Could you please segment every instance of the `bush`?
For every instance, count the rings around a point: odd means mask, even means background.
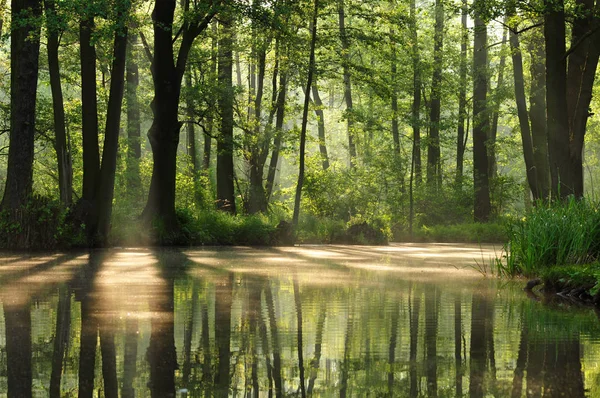
[[[415,230],[412,239],[405,235],[400,235],[396,237],[400,240],[411,240],[419,242],[437,242],[460,243],[504,243],[507,239],[506,229],[503,223],[461,223],[463,224],[445,225],[423,226]]]
[[[557,265],[578,265],[592,262],[600,258],[600,214],[597,204],[584,200],[577,200],[570,198],[567,202],[544,204],[540,203],[523,218],[512,222],[508,224],[508,242],[505,247],[505,261],[502,271],[511,275],[521,274],[532,275],[545,268]]]

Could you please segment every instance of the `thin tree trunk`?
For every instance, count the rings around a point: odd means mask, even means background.
[[[80,32],[81,83],[82,117],[83,161],[83,189],[82,198],[92,204],[95,197],[95,192],[100,171],[100,159],[98,139],[98,122],[96,68],[96,51],[95,46],[92,41],[92,34],[95,28],[94,17],[90,15],[83,16],[79,26]]]
[[[498,69],[498,75],[497,84],[493,94],[494,100],[491,124],[490,135],[488,142],[488,150],[489,156],[488,173],[489,177],[493,178],[497,177],[496,143],[497,134],[500,109],[503,97],[504,77],[504,71],[506,63],[505,45],[507,40],[507,30],[506,25],[503,30],[502,43],[500,50],[500,59]]]
[[[203,169],[206,173],[210,167],[212,147],[212,139],[211,135],[213,134],[214,119],[215,107],[216,103],[213,99],[211,102],[211,109],[207,117],[207,130],[204,136],[203,165]],[[217,22],[212,22],[211,55],[211,62],[210,66],[211,76],[211,81],[216,82],[217,78],[217,58],[218,54],[217,49],[217,37],[218,33]]]
[[[40,27],[36,20],[41,14],[41,0],[24,0],[11,2],[11,74],[11,88],[10,145],[9,150],[6,183],[3,199],[0,205],[1,209],[15,210],[25,205],[32,192],[36,101],[38,72],[39,50],[39,37]],[[18,16],[27,12],[28,18],[24,20]]]
[[[491,210],[488,169],[488,158],[486,145],[489,127],[489,118],[487,98],[487,75],[488,71],[487,48],[487,27],[478,12],[483,5],[479,3],[484,0],[476,0],[475,9],[474,47],[473,74],[473,116],[474,120],[473,129],[473,163],[474,185],[474,221],[483,222],[489,221]]]
[[[188,69],[185,74],[184,78],[184,82],[186,90],[186,96],[185,100],[186,104],[186,116],[189,122],[186,124],[187,142],[186,150],[190,160],[190,171],[193,176],[197,175],[198,170],[196,143],[196,137],[194,123],[192,122],[195,118],[193,94],[192,93],[192,78],[191,71]],[[193,181],[197,181],[195,177]]]
[[[61,83],[59,59],[58,55],[59,43],[59,31],[57,27],[59,17],[56,12],[54,0],[44,0],[47,25],[47,41],[48,65],[52,98],[55,135],[55,141],[54,146],[57,156],[59,188],[61,203],[65,206],[69,206],[72,202],[72,164],[71,155],[67,140],[64,105]]]
[[[536,174],[533,149],[529,119],[526,102],[524,80],[522,60],[519,39],[518,35],[511,31],[510,36],[510,41],[513,65],[513,69],[515,93],[523,149],[528,184],[534,199],[537,200],[540,196],[538,190],[538,184],[536,178]]]
[[[116,168],[122,103],[125,84],[124,80],[128,31],[126,22],[128,17],[130,4],[127,3],[116,5],[123,8],[119,9],[118,21],[123,23],[122,31],[116,31],[114,38],[113,61],[111,73],[110,91],[107,110],[105,136],[102,157],[102,163],[96,192],[95,205],[97,213],[97,219],[93,221],[92,227],[98,228],[91,231],[96,234],[100,244],[106,244],[110,227]]]
[[[467,20],[468,12],[467,0],[462,0],[461,13],[461,46],[459,70],[459,92],[457,142],[456,165],[456,180],[457,186],[462,183],[464,163],[465,141],[465,125],[467,102],[466,97],[467,75],[467,58],[468,36]]]
[[[217,208],[235,214],[236,212],[234,185],[233,148],[233,104],[232,65],[232,57],[233,35],[231,14],[225,13],[220,16],[219,22],[220,30],[218,48],[218,77],[220,92],[218,103],[219,111],[221,115],[221,129],[219,137],[217,140]]]
[[[314,100],[315,106],[315,113],[317,117],[318,127],[319,150],[321,155],[323,171],[329,169],[329,161],[327,148],[326,144],[325,127],[323,107],[323,104],[319,94],[317,83],[312,86],[312,95]]]
[[[441,159],[440,140],[439,136],[440,130],[441,96],[443,57],[444,16],[444,9],[443,0],[436,0],[435,7],[435,22],[434,45],[433,58],[434,62],[431,89],[430,112],[430,121],[429,138],[427,142],[427,147],[428,151],[427,158],[427,183],[432,189],[436,190],[441,188]]]
[[[276,108],[277,108],[276,113],[275,134],[267,178],[266,192],[268,202],[271,198],[275,181],[275,177],[279,160],[279,153],[281,148],[282,142],[283,128],[287,90],[287,71],[283,70],[281,73],[280,77]]]
[[[136,196],[140,194],[141,184],[139,165],[141,154],[141,138],[140,107],[138,98],[139,76],[139,71],[135,49],[138,42],[138,35],[135,33],[129,35],[129,43],[126,64],[126,90],[127,112],[127,134],[128,140],[127,167],[128,189]]]
[[[311,40],[307,82],[305,92],[305,98],[302,119],[302,123],[300,141],[300,160],[298,180],[295,197],[292,226],[297,227],[299,218],[300,204],[303,182],[304,184],[306,134],[308,118],[308,112],[311,88],[315,65],[315,50],[317,34],[317,21],[319,9],[319,0],[314,0],[314,8],[311,25]]]
[[[346,112],[348,141],[349,157],[349,163],[351,169],[355,166],[356,156],[356,147],[354,135],[354,122],[353,107],[352,88],[350,68],[350,46],[345,25],[345,15],[344,0],[338,0],[339,31],[342,48],[342,62],[343,70],[344,92],[344,96],[346,104]]]
[[[548,141],[546,121],[545,76],[545,53],[544,49],[543,38],[536,32],[530,43],[531,64],[530,69],[531,80],[530,93],[530,116],[533,151],[533,159],[535,168],[538,197],[544,200],[550,199],[550,177],[548,159]]]
[[[420,118],[421,98],[421,67],[419,46],[418,41],[417,22],[416,5],[415,0],[410,0],[410,30],[411,52],[413,71],[413,95],[411,121],[413,131],[414,173],[417,187],[422,181],[421,148],[421,138],[420,134],[421,128]]]

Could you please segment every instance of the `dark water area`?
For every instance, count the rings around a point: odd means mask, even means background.
[[[374,397],[600,397],[600,322],[595,310],[525,295],[522,282],[500,281],[488,273],[494,248],[457,245],[393,245],[386,247],[310,246],[290,248],[167,249],[123,249],[27,256],[0,254],[0,396],[20,397]]]

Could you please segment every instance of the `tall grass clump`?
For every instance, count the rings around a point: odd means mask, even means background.
[[[508,241],[504,248],[504,261],[497,263],[503,272],[510,275],[522,274],[528,276],[536,274],[542,270],[557,265],[576,265],[590,263],[600,258],[600,215],[598,203],[571,198],[564,202],[558,202],[547,204],[540,203],[519,220],[514,220],[507,223]]]

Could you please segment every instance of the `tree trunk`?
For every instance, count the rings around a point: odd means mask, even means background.
[[[325,130],[325,125],[323,108],[323,104],[319,94],[318,87],[316,83],[312,86],[312,95],[314,100],[315,108],[315,113],[317,117],[318,127],[318,132],[319,148],[321,156],[323,170],[327,170],[329,167],[329,161],[326,143]]]
[[[504,71],[506,63],[505,44],[507,40],[507,29],[506,26],[503,30],[502,43],[500,50],[500,59],[498,69],[498,78],[496,87],[493,94],[494,104],[491,123],[490,136],[488,140],[488,152],[489,156],[488,173],[489,177],[493,178],[497,177],[496,145],[500,106],[503,101]]]
[[[525,162],[527,179],[534,201],[540,197],[538,190],[538,185],[536,177],[536,171],[534,161],[534,156],[529,119],[526,102],[524,80],[521,50],[518,35],[511,31],[510,36],[510,40],[513,68],[515,95],[523,149],[524,158]]]
[[[396,34],[395,29],[391,29],[390,33],[391,43],[391,80],[392,84],[391,103],[392,113],[391,130],[394,146],[394,153],[398,162],[400,162],[400,138],[398,122],[398,93],[397,84],[398,86],[397,61]]]
[[[187,123],[186,122],[187,144],[186,148],[190,163],[189,169],[193,177],[196,182],[197,168],[197,161],[196,138],[195,129],[193,121],[195,120],[194,103],[192,91],[192,78],[191,71],[188,69],[185,74],[185,79],[186,94],[185,98]]]
[[[136,196],[140,196],[141,184],[139,165],[141,154],[141,137],[140,108],[137,91],[139,86],[139,71],[135,49],[138,43],[138,35],[134,33],[130,35],[126,64],[126,90],[127,112],[127,133],[128,141],[127,164],[127,184],[128,190]]]
[[[302,119],[301,135],[300,137],[299,172],[294,205],[293,219],[292,221],[294,228],[298,226],[302,187],[304,182],[306,134],[308,118],[308,112],[311,88],[315,65],[315,50],[317,34],[317,22],[319,7],[319,0],[314,0],[314,8],[311,25],[311,37],[309,61],[308,70],[308,74],[305,92],[305,98]],[[339,8],[342,10],[340,13],[340,21],[343,20],[343,8]],[[341,4],[343,5],[343,0],[341,0]],[[340,24],[340,29],[342,25]]]
[[[468,8],[466,0],[463,0],[461,8],[461,46],[459,72],[458,120],[457,139],[456,168],[456,181],[457,185],[462,183],[464,164],[464,154],[466,145],[465,138],[465,125],[467,102],[466,97],[467,75],[467,59],[468,31],[467,24]]]
[[[278,93],[277,98],[276,111],[275,134],[269,167],[266,186],[266,192],[267,200],[271,199],[272,194],[275,181],[275,176],[279,159],[279,153],[281,148],[282,142],[283,128],[287,90],[287,71],[283,70],[280,76]]]
[[[215,101],[211,100],[210,104],[211,108],[207,117],[207,131],[204,135],[203,162],[203,171],[208,172],[211,160],[212,138],[214,121],[215,105]],[[217,22],[212,22],[211,55],[211,63],[210,65],[211,81],[216,84],[217,76],[217,34],[218,36],[217,27]]]
[[[100,170],[100,160],[98,138],[98,123],[96,69],[96,53],[95,46],[92,41],[92,33],[95,28],[94,17],[85,14],[80,22],[80,42],[81,78],[82,122],[83,152],[83,184],[82,199],[92,204],[94,199],[96,186]]]
[[[410,23],[411,51],[413,70],[413,96],[411,121],[413,132],[414,169],[415,180],[417,187],[422,181],[421,148],[420,126],[421,90],[421,76],[420,53],[418,46],[417,17],[415,0],[410,0]]]
[[[550,196],[550,178],[548,160],[548,142],[546,121],[545,76],[545,53],[544,49],[543,38],[536,31],[534,38],[531,39],[529,49],[531,56],[531,60],[530,73],[531,77],[530,96],[530,111],[529,113],[531,125],[533,152],[537,186],[538,197],[546,201]]]
[[[233,97],[234,95],[232,81],[232,61],[233,31],[231,26],[232,22],[231,16],[227,14],[222,14],[219,19],[219,23],[221,30],[219,37],[218,50],[218,78],[220,90],[218,105],[221,118],[221,129],[219,137],[217,140],[217,208],[235,214],[236,212],[234,185],[233,148]]]
[[[11,2],[11,12],[13,17],[11,21],[11,94],[10,145],[9,149],[6,185],[0,209],[15,210],[25,205],[32,192],[36,101],[39,53],[39,36],[40,28],[35,19],[41,17],[41,0],[24,0]],[[23,20],[17,16],[23,13],[28,13],[28,18]]]
[[[474,184],[474,219],[478,222],[488,221],[491,211],[488,169],[488,160],[486,144],[489,126],[489,119],[487,99],[487,71],[488,67],[487,52],[487,28],[481,17],[477,12],[483,0],[477,0],[475,6],[474,50],[473,71],[473,116],[474,120],[473,129],[473,162]]]
[[[435,7],[435,16],[436,20],[435,25],[433,58],[433,72],[431,88],[430,113],[430,121],[429,138],[427,142],[427,147],[428,151],[427,158],[427,183],[432,189],[436,190],[441,188],[441,161],[440,140],[439,136],[440,130],[441,96],[443,57],[444,15],[443,0],[436,0]]]
[[[55,137],[54,147],[57,155],[59,188],[61,203],[65,206],[70,206],[72,199],[72,161],[66,132],[65,115],[61,83],[58,53],[59,43],[59,31],[57,28],[58,20],[54,0],[44,0],[47,25],[47,38],[48,66],[52,96]]]
[[[569,186],[570,182],[567,173],[569,166],[569,146],[567,104],[567,86],[566,82],[567,72],[567,66],[565,56],[565,20],[563,0],[552,1],[546,0],[544,2],[547,8],[544,18],[545,45],[546,51],[546,79],[547,87],[546,92],[549,157],[552,186],[552,197],[556,199],[565,197],[573,192]]]
[[[96,192],[95,204],[96,218],[91,225],[95,227],[93,231],[101,245],[106,244],[110,227],[116,168],[122,104],[124,88],[124,79],[126,60],[127,38],[128,29],[126,23],[129,12],[129,2],[118,4],[119,10],[118,21],[123,24],[122,30],[115,31],[113,53],[113,62],[111,70],[110,91],[107,110],[105,136],[102,157],[102,164]]]
[[[344,0],[338,0],[339,31],[342,48],[342,62],[343,70],[344,92],[344,96],[346,104],[346,112],[348,141],[349,157],[349,161],[350,169],[354,167],[356,159],[356,146],[354,136],[354,121],[353,108],[352,89],[350,67],[349,41],[345,26],[345,17]]]

